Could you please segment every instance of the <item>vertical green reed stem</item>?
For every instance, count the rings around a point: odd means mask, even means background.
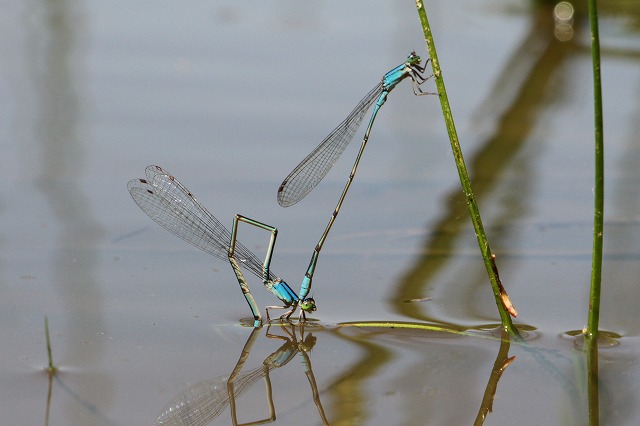
[[[478,242],[491,284],[503,327],[510,335],[519,337],[518,330],[514,327],[507,309],[510,304],[507,294],[501,284],[495,262],[495,257],[492,253],[484,230],[479,210],[471,185],[459,142],[440,67],[435,46],[424,6],[423,0],[415,0],[427,47],[432,64],[435,80],[454,157]]]
[[[600,52],[598,22],[596,0],[588,0],[588,6],[591,31],[594,96],[595,155],[594,214],[593,244],[592,255],[592,269],[587,332],[587,338],[597,340],[599,317],[602,269],[603,240],[604,204],[604,152],[603,129],[602,94],[601,81]]]
[[[588,324],[585,339],[585,347],[587,351],[588,369],[589,409],[589,425],[599,425],[598,368],[598,356],[597,345],[599,329],[599,317],[602,270],[603,240],[604,206],[604,155],[603,122],[599,32],[596,0],[588,0],[589,19],[591,31],[594,98],[595,161],[594,206],[594,216],[591,283],[589,303]]]

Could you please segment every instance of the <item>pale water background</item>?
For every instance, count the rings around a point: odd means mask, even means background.
[[[240,323],[250,315],[230,266],[206,255],[158,227],[136,207],[126,189],[127,180],[143,176],[145,166],[157,163],[173,173],[226,225],[237,212],[278,227],[279,235],[272,268],[296,290],[345,181],[362,132],[320,186],[300,204],[284,210],[276,202],[276,189],[285,176],[383,76],[414,50],[427,57],[414,1],[252,2],[222,1],[1,1],[0,6],[0,337],[0,423],[10,425],[46,424],[55,425],[151,425],[173,398],[196,383],[231,374],[252,331]],[[553,24],[553,4],[521,1],[426,1],[460,140],[502,279],[519,313],[517,322],[534,328],[524,346],[512,344],[509,355],[517,357],[502,374],[486,424],[586,424],[588,417],[585,356],[564,333],[586,326],[590,265],[593,193],[593,133],[590,43],[585,10],[579,10],[568,35]],[[414,97],[407,81],[392,93],[380,113],[351,192],[320,257],[312,292],[319,306],[316,325],[305,329],[318,339],[309,355],[324,412],[330,424],[467,425],[476,420],[500,345],[496,340],[420,331],[337,328],[336,324],[349,321],[430,321],[468,329],[497,326],[497,312],[463,198],[437,97]],[[635,1],[600,1],[606,150],[606,225],[601,328],[621,335],[618,346],[600,350],[600,405],[602,424],[625,425],[640,424],[640,316],[638,312],[640,268],[640,5]],[[323,424],[299,356],[270,374],[278,424]],[[241,422],[269,416],[260,374],[236,405]],[[269,338],[260,329],[243,372],[258,368],[285,342]],[[209,414],[215,424],[231,424],[228,401],[211,390]],[[60,369],[49,390],[43,319],[49,317],[54,361]],[[262,257],[268,240],[267,234],[243,227],[242,240]],[[261,308],[278,302],[250,275],[253,294]],[[226,390],[224,377],[208,384]],[[269,332],[285,336],[280,326]]]

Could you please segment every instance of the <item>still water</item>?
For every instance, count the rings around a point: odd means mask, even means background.
[[[493,331],[499,319],[460,187],[437,96],[415,97],[407,81],[395,89],[380,112],[356,179],[320,256],[312,291],[319,307],[308,327],[276,325],[255,330],[244,325],[250,314],[230,266],[195,249],[157,226],[136,207],[126,189],[127,180],[142,176],[146,165],[157,164],[172,172],[228,227],[237,212],[279,228],[272,269],[296,290],[346,179],[359,142],[352,144],[328,176],[305,200],[285,210],[276,204],[276,189],[289,171],[335,127],[388,70],[401,63],[412,49],[427,57],[414,2],[363,1],[306,3],[214,1],[3,1],[0,17],[0,186],[0,285],[1,291],[0,408],[3,424],[100,425],[226,424],[274,418],[277,424],[467,425],[486,417],[485,424],[585,424],[589,417],[585,356],[567,333],[587,325],[593,194],[593,124],[589,33],[585,10],[579,9],[567,27],[553,22],[553,2],[497,1],[428,1],[427,9],[466,161],[501,277],[519,313],[516,323],[528,331],[525,343],[501,343]],[[640,144],[640,5],[623,0],[600,2],[605,119],[606,167],[605,243],[601,327],[622,337],[600,351],[599,401],[602,424],[627,425],[640,423],[638,279],[640,275]],[[248,227],[240,229],[242,242],[262,257],[268,244],[268,234]],[[353,320],[431,324],[433,330],[345,326]],[[54,361],[60,371],[49,383],[43,317],[48,316]],[[250,286],[260,308],[278,303],[251,274]]]

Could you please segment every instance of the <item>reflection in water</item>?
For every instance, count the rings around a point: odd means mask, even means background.
[[[385,371],[393,371],[394,380],[402,387],[414,386],[402,396],[411,404],[419,403],[426,396],[418,391],[430,387],[429,382],[441,381],[433,386],[438,392],[438,386],[444,388],[443,382],[460,380],[460,373],[464,371],[464,378],[457,383],[458,387],[463,386],[467,395],[461,390],[454,391],[460,405],[473,406],[480,400],[480,407],[476,415],[475,424],[482,424],[493,410],[493,399],[499,394],[498,384],[507,367],[516,361],[510,351],[517,351],[519,368],[511,369],[511,381],[521,379],[533,379],[527,375],[533,372],[544,377],[544,389],[564,388],[563,407],[576,419],[586,419],[588,406],[595,406],[598,402],[598,388],[608,401],[611,396],[598,385],[593,349],[588,353],[580,341],[580,347],[568,354],[555,348],[546,348],[534,343],[538,337],[538,333],[531,333],[526,340],[513,339],[501,329],[500,324],[494,324],[492,329],[485,327],[464,328],[460,327],[453,329],[435,324],[403,322],[362,322],[358,323],[341,323],[336,334],[359,347],[364,354],[327,387],[332,390],[332,415],[348,424],[366,424],[370,418],[366,408],[367,395],[373,386],[381,385],[376,380]],[[468,357],[455,357],[454,347],[460,347],[460,342],[471,338],[500,342],[499,348],[482,397],[474,384],[477,379],[475,373],[485,374],[486,364],[484,360],[477,360],[473,354]],[[422,408],[401,413],[405,417],[397,424],[413,424],[431,408],[436,407],[438,403],[426,398]],[[404,364],[398,358],[404,349],[420,358],[404,373],[396,367]],[[503,388],[502,396],[508,405],[527,404],[531,393],[524,390],[521,399],[505,396]],[[625,374],[615,374],[616,380],[613,384],[617,390],[631,389],[621,379]],[[624,414],[607,412],[606,417],[622,419],[619,424],[629,424]],[[455,373],[444,379],[440,372],[446,370]],[[471,345],[463,344],[465,351],[478,346],[477,342]],[[389,340],[402,345],[402,349],[391,347]],[[441,344],[443,338],[458,344]],[[447,424],[467,424],[471,422],[467,421]],[[584,374],[592,375],[587,382]],[[621,364],[621,368],[628,366],[626,362]],[[533,364],[540,368],[531,370]],[[503,405],[506,413],[511,410]],[[438,351],[438,346],[445,347]],[[614,368],[610,363],[608,369]]]
[[[493,367],[482,401],[481,406],[475,421],[473,425],[483,425],[489,412],[493,412],[493,403],[496,393],[498,383],[507,367],[515,360],[515,356],[509,357],[510,337],[508,333],[503,328],[502,332],[500,348]]]
[[[491,92],[490,99],[482,104],[482,122],[491,122],[494,116],[500,117],[492,132],[471,160],[469,170],[476,197],[480,201],[487,198],[515,157],[525,144],[548,98],[539,94],[547,92],[553,76],[573,47],[571,43],[561,43],[553,35],[554,22],[550,6],[543,5],[535,10],[531,31],[506,65],[504,73],[495,80],[500,83]],[[438,253],[455,253],[454,245],[468,227],[466,220],[459,220],[467,217],[464,195],[458,189],[442,198],[450,200],[442,217],[424,244],[421,256],[399,281],[397,296],[393,301],[394,309],[409,317],[438,323],[447,324],[436,318],[429,305],[401,304],[402,299],[410,295],[433,294],[427,287],[438,284],[431,282],[441,269],[446,268],[452,259],[449,255],[439,257]],[[531,189],[532,180],[529,163],[519,165],[521,177],[518,185],[510,185],[511,194],[507,194],[508,206],[500,210],[502,217],[494,218],[495,224],[514,223],[516,219],[528,211],[525,204]],[[467,277],[466,286],[449,286],[443,289],[444,299],[456,301],[456,306],[465,305],[465,312],[475,312],[477,302],[474,296],[476,289],[487,289],[485,273],[469,273]],[[502,226],[499,231],[489,236],[494,247],[501,247],[500,241],[513,238],[516,231],[510,226]],[[559,92],[550,92],[550,95],[561,96]],[[535,159],[527,158],[529,162]]]
[[[587,380],[589,408],[589,425],[599,425],[599,419],[600,415],[599,410],[599,389],[598,384],[599,380],[598,369],[598,344],[597,339],[587,337],[584,342],[583,352],[586,356],[587,362]]]
[[[636,352],[626,353],[611,349],[621,347],[621,336],[616,333],[599,330],[597,339],[590,338],[581,330],[575,330],[564,333],[562,337],[572,342],[575,351],[578,356],[578,361],[580,369],[579,388],[575,393],[581,398],[586,398],[588,405],[588,417],[590,425],[598,425],[602,418],[606,424],[634,424],[632,410],[636,403],[638,393],[633,391],[638,385],[629,374],[629,365],[636,363]],[[602,369],[599,368],[599,361],[602,357]]]
[[[85,149],[78,135],[78,127],[81,122],[78,73],[84,70],[77,65],[83,57],[78,52],[79,41],[85,38],[83,10],[79,2],[58,0],[40,3],[26,14],[25,30],[30,35],[28,53],[22,75],[34,89],[34,99],[21,99],[20,102],[34,102],[23,109],[26,116],[17,118],[35,129],[33,144],[37,147],[41,158],[33,159],[28,157],[23,169],[38,171],[37,184],[49,203],[52,214],[48,214],[51,228],[59,231],[53,263],[54,284],[64,306],[59,310],[67,314],[65,329],[70,344],[59,357],[75,367],[88,367],[94,370],[104,352],[103,339],[91,339],[104,331],[102,298],[95,278],[98,262],[95,250],[104,232],[91,212],[87,196],[81,192],[81,183]],[[81,394],[85,400],[101,400],[103,409],[107,410],[111,387],[108,379],[89,380],[84,376],[72,393]],[[84,423],[84,413],[67,410],[70,423]],[[82,342],[92,341],[91,346]]]
[[[236,400],[249,390],[259,379],[264,379],[266,386],[266,397],[269,410],[269,417],[251,422],[251,424],[257,424],[275,421],[276,413],[273,401],[271,383],[269,375],[270,371],[285,366],[298,354],[311,387],[313,399],[316,405],[320,419],[325,425],[329,424],[324,412],[308,353],[314,346],[317,338],[310,333],[304,338],[304,324],[299,324],[300,338],[296,336],[296,326],[291,323],[282,323],[281,329],[286,335],[271,334],[270,330],[271,324],[267,327],[266,338],[284,340],[283,346],[265,358],[261,366],[247,372],[241,373],[245,363],[259,334],[261,327],[253,328],[236,364],[231,374],[217,377],[191,386],[183,391],[166,405],[153,425],[182,425],[203,426],[208,424],[220,414],[229,405],[233,424],[238,425]]]
[[[48,323],[48,319],[45,315],[44,325],[45,323],[45,333],[46,343],[48,358],[48,367],[47,369],[49,381],[45,414],[45,426],[48,426],[49,422],[49,417],[51,401],[52,389],[52,384],[53,378],[57,371],[57,368],[54,366],[53,361],[51,345]]]
[[[511,338],[500,324],[469,329],[459,326],[454,328],[446,327],[436,324],[401,322],[373,322],[345,323],[339,324],[338,335],[361,347],[365,355],[348,369],[345,374],[330,385],[334,397],[335,415],[348,424],[365,424],[368,418],[367,412],[362,405],[368,388],[367,382],[394,360],[393,352],[386,349],[381,337],[392,334],[404,336],[404,340],[416,338],[422,339],[429,338],[436,339],[462,337],[469,338],[474,337],[500,341],[500,347],[489,378],[474,425],[482,425],[491,411],[499,380],[507,367],[515,360],[515,356],[509,357]],[[412,370],[412,380],[401,380],[401,384],[413,381],[428,382],[429,377],[425,375],[424,379],[416,378],[416,370]],[[410,413],[404,413],[405,418],[403,423],[414,424],[414,420],[409,420]],[[502,330],[498,337],[492,334],[497,330]],[[524,340],[517,339],[516,343],[525,344]],[[426,356],[424,352],[420,350],[421,355]]]

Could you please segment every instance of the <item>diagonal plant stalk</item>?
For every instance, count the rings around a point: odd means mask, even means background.
[[[495,260],[495,256],[491,251],[482,222],[479,210],[471,185],[459,142],[440,67],[431,31],[424,6],[423,0],[416,0],[416,4],[427,47],[432,64],[435,80],[454,157],[474,228],[485,265],[489,277],[503,327],[511,336],[520,337],[519,333],[512,322],[510,314],[515,317],[517,313],[510,300],[500,280]]]

